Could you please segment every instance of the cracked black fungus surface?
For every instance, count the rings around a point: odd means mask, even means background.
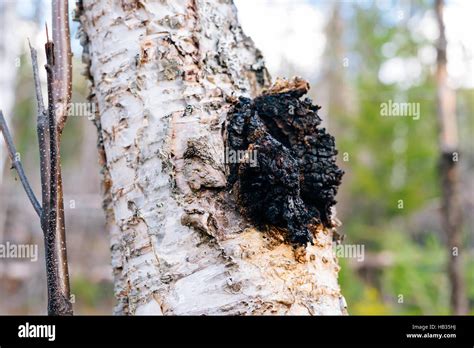
[[[292,245],[306,245],[313,242],[312,234],[308,228],[310,224],[322,224],[327,227],[331,227],[331,207],[336,203],[335,197],[344,172],[336,166],[336,150],[334,137],[327,133],[325,128],[320,128],[321,120],[317,113],[320,107],[313,104],[309,98],[302,99],[307,89],[291,89],[284,92],[265,94],[254,99],[240,98],[228,115],[227,134],[227,148],[234,150],[256,151],[257,166],[249,160],[238,163],[229,163],[228,188],[236,188],[239,201],[245,213],[256,226],[261,227],[268,225],[284,228],[288,231],[286,238]]]

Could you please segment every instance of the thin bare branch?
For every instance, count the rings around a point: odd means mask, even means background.
[[[37,102],[37,131],[39,148],[41,185],[43,213],[41,217],[41,224],[43,232],[47,231],[49,211],[50,189],[50,142],[47,113],[44,105],[41,87],[41,83],[39,77],[39,72],[36,49],[32,47],[29,41],[30,52],[32,61],[34,81],[35,83],[35,90]]]
[[[45,45],[47,63],[45,67],[47,72],[48,101],[47,124],[49,139],[49,169],[47,178],[49,182],[49,201],[44,204],[45,215],[48,213],[45,219],[45,242],[47,269],[48,293],[48,311],[50,315],[72,315],[72,305],[70,301],[70,294],[65,235],[64,218],[60,161],[60,152],[59,139],[60,131],[57,125],[56,102],[55,95],[57,95],[56,89],[58,85],[55,73],[55,65],[57,62],[55,55],[54,42],[48,41]]]
[[[54,66],[55,84],[55,89],[54,93],[55,103],[57,109],[56,116],[57,125],[60,136],[65,124],[72,92],[72,72],[70,38],[68,12],[68,4],[67,0],[53,0],[52,5],[52,35],[54,44],[55,62]]]
[[[54,45],[55,62],[53,67],[54,71],[54,88],[53,93],[56,110],[56,127],[57,131],[56,138],[57,148],[56,152],[57,156],[57,176],[55,181],[57,185],[56,216],[56,232],[59,254],[59,265],[60,284],[62,293],[69,299],[70,292],[65,229],[65,222],[63,194],[61,164],[60,161],[60,144],[62,132],[66,122],[72,93],[72,54],[70,44],[70,36],[68,12],[68,0],[53,0],[52,5],[52,21],[53,25],[52,34]]]
[[[41,82],[39,76],[39,71],[36,48],[32,47],[32,46],[30,41],[28,40],[32,62],[34,82],[35,86],[35,92],[37,101],[38,113],[38,118],[40,114],[41,115],[45,115],[46,111],[45,110],[42,93],[41,86]]]
[[[15,147],[13,141],[11,134],[7,125],[2,111],[0,109],[0,129],[4,137],[7,147],[10,158],[12,162],[12,165],[16,170],[19,176],[24,189],[30,201],[39,217],[41,217],[42,211],[41,206],[36,197],[31,187],[27,178]]]
[[[50,207],[50,218],[54,218],[56,221],[57,189],[57,174],[58,170],[57,161],[58,145],[56,123],[56,112],[54,94],[54,70],[53,68],[55,63],[54,48],[54,43],[49,41],[45,44],[45,48],[47,60],[46,68],[47,74],[48,98],[48,119],[49,139],[50,171],[50,175],[49,179],[50,183],[50,199],[49,203]]]

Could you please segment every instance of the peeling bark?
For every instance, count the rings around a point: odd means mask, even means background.
[[[77,15],[82,23],[81,41],[84,46],[84,61],[90,65],[88,73],[93,84],[93,95],[98,105],[99,144],[104,162],[105,207],[111,239],[112,264],[115,276],[116,314],[345,314],[344,303],[337,280],[338,264],[332,249],[333,229],[319,226],[312,246],[295,249],[275,236],[258,231],[240,214],[235,202],[226,190],[226,173],[223,161],[224,147],[223,124],[230,106],[229,99],[240,96],[254,97],[269,85],[270,80],[261,55],[249,37],[245,36],[237,20],[236,9],[231,1],[84,1],[79,5]]]

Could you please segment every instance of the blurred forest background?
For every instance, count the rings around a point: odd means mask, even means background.
[[[438,31],[433,0],[407,1],[236,0],[243,29],[263,52],[272,78],[298,75],[310,80],[313,102],[322,106],[321,115],[327,128],[336,138],[340,164],[346,173],[338,197],[337,214],[343,224],[338,231],[345,235],[344,244],[364,245],[365,259],[341,257],[340,283],[351,314],[450,314],[450,287],[447,267],[449,252],[440,219],[441,183],[439,172],[440,157],[436,103],[436,46]],[[105,232],[100,190],[100,170],[96,148],[96,131],[91,121],[78,115],[68,121],[63,137],[62,156],[68,250],[75,314],[111,314],[114,302],[108,237]],[[39,51],[40,66],[44,65],[44,22],[50,20],[50,1],[20,0],[0,0],[0,105],[14,133],[15,142],[32,185],[39,192],[38,154],[35,123],[36,106],[27,37]],[[474,1],[446,0],[444,14],[448,47],[448,85],[455,91],[459,141],[460,196],[464,213],[462,222],[462,268],[471,315],[474,307],[474,189],[473,180],[474,158],[474,51]],[[3,169],[0,176],[0,242],[39,244],[40,255],[37,262],[2,259],[0,263],[0,314],[44,314],[46,310],[46,290],[42,234],[37,217],[21,187],[16,173],[10,169],[2,139],[0,154]],[[79,39],[74,37],[78,24],[71,21],[73,57],[73,102],[86,102],[88,85],[84,76]],[[381,117],[381,104],[389,101],[419,103],[421,117]],[[75,9],[74,1],[70,1],[70,10]]]

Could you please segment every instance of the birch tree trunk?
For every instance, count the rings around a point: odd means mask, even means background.
[[[239,213],[225,188],[226,180],[222,159],[224,152],[222,126],[229,108],[228,96],[255,96],[270,82],[261,54],[241,29],[234,4],[230,1],[189,0],[173,1],[98,1],[84,0],[77,10],[82,29],[80,36],[93,87],[92,101],[98,104],[97,124],[99,133],[99,147],[103,162],[104,206],[111,239],[112,262],[115,278],[116,314],[233,314],[344,314],[346,310],[337,280],[339,267],[332,246],[333,230],[323,228],[317,233],[314,245],[295,251],[291,246],[269,238],[248,224]]]

